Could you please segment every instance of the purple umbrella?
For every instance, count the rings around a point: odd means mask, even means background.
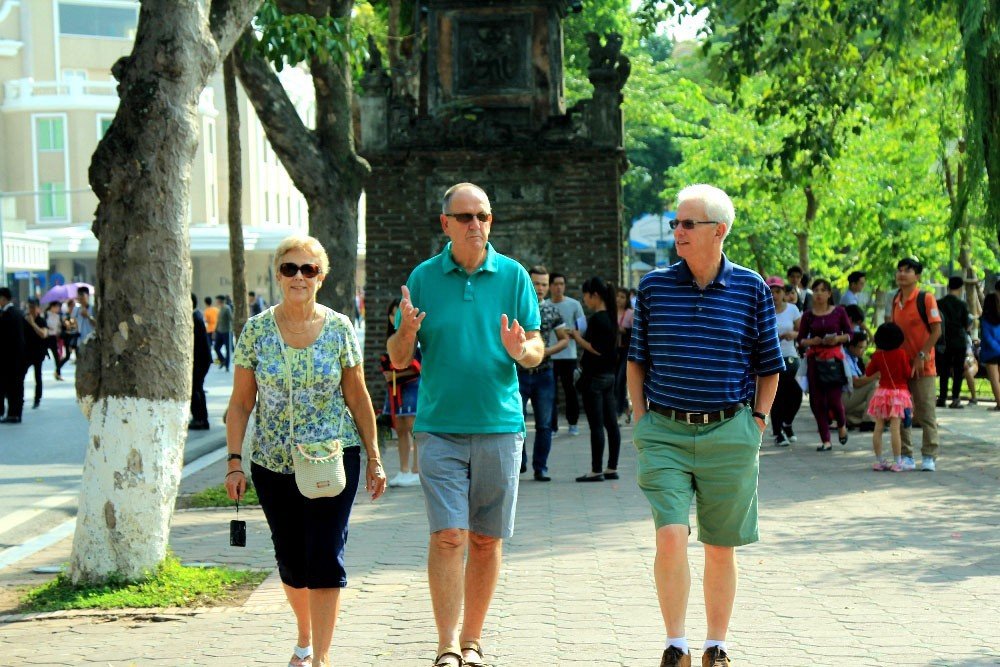
[[[40,303],[44,305],[48,303],[58,301],[62,302],[76,297],[80,287],[87,287],[93,295],[95,290],[91,285],[81,282],[67,284],[54,286],[41,297]]]

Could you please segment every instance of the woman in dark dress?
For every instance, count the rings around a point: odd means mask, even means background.
[[[587,281],[582,286],[584,304],[592,313],[588,319],[586,332],[582,334],[575,329],[571,332],[577,343],[584,351],[581,363],[582,374],[578,386],[582,395],[590,432],[592,463],[592,472],[577,478],[577,482],[592,482],[607,479],[618,479],[617,468],[621,439],[618,425],[615,395],[615,379],[617,367],[616,351],[618,338],[617,310],[614,286],[595,276]],[[603,468],[603,459],[606,430],[609,452],[607,468]]]

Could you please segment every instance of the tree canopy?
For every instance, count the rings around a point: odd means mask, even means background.
[[[990,59],[997,35],[982,39],[977,54],[970,55],[970,37],[997,20],[993,2],[966,2],[964,15],[952,3],[795,0],[682,3],[647,0],[636,10],[655,23],[676,14],[690,16],[708,8],[706,24],[697,42],[676,44],[669,57],[651,62],[655,81],[634,70],[626,92],[628,157],[643,156],[652,135],[676,151],[663,174],[628,174],[641,183],[660,177],[663,184],[660,200],[667,209],[676,189],[692,182],[711,182],[730,192],[738,208],[737,223],[727,243],[728,252],[762,272],[782,273],[787,265],[811,260],[811,271],[844,287],[846,273],[858,268],[870,270],[869,282],[881,289],[891,288],[894,264],[901,256],[917,255],[929,269],[924,278],[940,282],[962,262],[962,268],[982,274],[1000,261],[993,189],[1000,180],[1000,141],[989,143],[993,125],[987,108],[974,108],[983,91],[991,91],[988,73],[975,70]],[[636,21],[632,43],[642,49],[643,29]],[[626,188],[626,207],[631,207],[640,191]],[[651,47],[634,58],[640,63],[653,60]]]

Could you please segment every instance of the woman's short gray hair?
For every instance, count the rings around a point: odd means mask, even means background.
[[[318,259],[321,274],[326,275],[329,271],[329,261],[327,253],[321,244],[316,238],[306,235],[292,235],[282,240],[278,245],[275,251],[274,260],[274,269],[276,274],[285,254],[293,250],[300,250],[313,255]]]
[[[727,227],[727,235],[731,231],[735,216],[734,206],[730,198],[722,189],[706,184],[696,184],[683,188],[677,195],[677,208],[686,201],[697,201],[703,204],[706,216],[713,221],[725,223]]]

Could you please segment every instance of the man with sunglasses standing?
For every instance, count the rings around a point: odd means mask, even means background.
[[[762,436],[784,364],[778,340],[774,305],[770,291],[758,273],[732,263],[721,249],[736,217],[732,201],[723,191],[709,185],[693,185],[679,192],[676,219],[670,222],[680,261],[669,267],[650,272],[640,280],[627,370],[628,388],[634,412],[639,484],[651,505],[656,531],[655,584],[666,631],[666,645],[660,667],[691,667],[691,658],[684,626],[691,579],[687,557],[690,503],[696,501],[699,535],[705,551],[704,583],[707,629],[702,658],[702,667],[729,667],[726,638],[737,586],[735,547],[758,541],[757,500],[758,456]]]
[[[528,273],[515,261],[496,252],[488,242],[493,219],[487,193],[472,183],[459,183],[444,194],[440,225],[450,240],[441,253],[415,267],[402,291],[397,330],[386,345],[394,368],[407,368],[420,341],[423,369],[414,431],[427,434],[419,452],[420,473],[429,521],[428,579],[438,635],[435,666],[483,665],[482,629],[500,572],[503,540],[512,535],[525,426],[515,365],[528,369],[539,365],[544,354],[538,301]]]

